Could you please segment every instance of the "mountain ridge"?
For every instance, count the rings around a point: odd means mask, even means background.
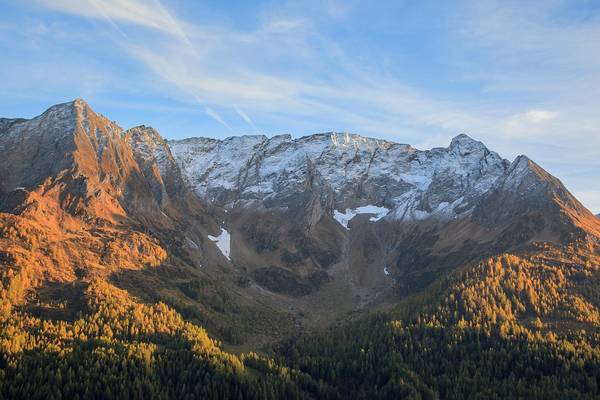
[[[290,135],[279,135],[269,138],[264,135],[233,136],[222,140],[196,137],[179,140],[166,140],[153,128],[142,125],[125,130],[103,116],[94,112],[85,100],[77,99],[71,102],[54,105],[39,116],[31,119],[2,119],[0,149],[23,146],[14,139],[31,141],[26,147],[27,153],[40,154],[40,143],[54,141],[43,148],[51,153],[45,157],[37,157],[28,164],[27,170],[11,169],[10,155],[0,167],[7,178],[0,182],[0,193],[43,180],[42,174],[52,175],[74,163],[74,168],[101,181],[107,176],[120,182],[127,178],[119,174],[132,168],[124,150],[109,151],[117,141],[125,139],[137,164],[147,162],[145,171],[152,183],[155,200],[166,206],[166,193],[184,187],[182,179],[205,201],[223,207],[229,199],[239,202],[261,200],[268,208],[287,192],[300,192],[309,178],[323,187],[321,203],[324,213],[333,214],[333,209],[343,212],[346,207],[366,206],[365,201],[391,209],[386,218],[418,220],[433,214],[459,216],[469,207],[469,190],[481,193],[490,190],[501,175],[512,169],[512,177],[520,178],[513,170],[520,165],[543,181],[552,182],[553,187],[563,187],[562,183],[524,156],[519,156],[511,164],[483,144],[462,133],[454,137],[448,147],[439,147],[428,150],[418,150],[409,145],[347,133],[326,132],[293,139]],[[587,210],[563,188],[563,193],[554,193],[579,215],[589,216]],[[229,145],[224,148],[231,156],[205,161],[202,153],[219,151],[219,146],[229,144],[236,146],[241,153],[250,152],[250,156],[235,153]],[[89,117],[106,126],[106,139],[96,131],[90,133]],[[219,183],[212,172],[230,168],[222,173]],[[36,129],[42,135],[39,139],[30,137]],[[169,190],[161,186],[172,178]],[[412,195],[406,186],[412,186],[417,195]],[[405,163],[399,168],[389,167],[394,164]],[[278,157],[296,158],[291,162]],[[336,163],[344,163],[337,172]],[[89,164],[93,158],[97,165]],[[284,169],[282,175],[276,168]],[[379,161],[381,171],[376,170]],[[194,168],[203,170],[197,174]]]
[[[291,135],[165,140],[156,129],[143,125],[127,129],[97,113],[82,99],[52,107],[33,119],[0,119],[0,225],[0,398],[87,397],[92,390],[111,399],[117,391],[139,397],[276,398],[585,398],[598,394],[597,372],[600,364],[600,221],[571,194],[561,182],[524,155],[510,162],[463,133],[446,146],[421,151],[408,145],[350,134],[325,133],[294,139]]]
[[[188,293],[188,286],[207,279],[245,306],[285,315],[300,326],[312,327],[321,321],[393,306],[402,298],[426,289],[433,281],[468,263],[506,251],[522,251],[535,243],[547,241],[560,246],[599,237],[600,222],[568,192],[561,183],[523,155],[511,163],[464,133],[454,137],[448,146],[419,151],[409,145],[352,134],[324,133],[301,137],[253,135],[223,139],[197,138],[166,140],[155,129],[142,125],[126,129],[95,112],[81,99],[60,104],[31,119],[0,120],[0,149],[13,149],[0,165],[6,179],[0,181],[0,210],[4,223],[24,231],[35,231],[41,245],[33,248],[24,240],[5,237],[0,248],[6,260],[15,260],[17,248],[24,250],[34,270],[32,291],[51,282],[74,282],[99,276],[116,282],[139,296],[167,296],[177,304],[207,313],[206,319],[218,326],[217,314],[229,325],[229,317],[223,309],[208,310]],[[72,237],[61,244],[63,253],[44,253],[56,237]]]

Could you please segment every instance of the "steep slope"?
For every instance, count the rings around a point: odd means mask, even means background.
[[[169,142],[174,154],[191,184],[201,196],[220,206],[230,208],[259,201],[267,207],[288,205],[293,195],[303,191],[307,183],[315,179],[322,181],[333,200],[328,206],[342,211],[364,204],[378,204],[392,208],[397,219],[407,220],[422,219],[431,214],[454,216],[459,215],[472,208],[472,198],[487,191],[498,177],[508,168],[508,162],[489,150],[480,142],[475,141],[464,135],[457,136],[448,148],[420,151],[406,145],[349,134],[328,133],[309,136],[294,140],[288,135],[276,136],[270,139],[263,136],[232,137],[223,141],[200,138]]]
[[[164,300],[179,307],[220,335],[233,339],[240,324],[242,330],[263,329],[261,322],[250,328],[249,320],[268,312],[273,322],[285,326],[278,315],[265,306],[243,297],[235,290],[237,277],[223,270],[219,249],[209,236],[218,234],[219,226],[204,209],[199,198],[186,185],[165,141],[151,128],[141,126],[125,131],[115,123],[96,113],[82,99],[52,107],[41,115],[30,120],[1,120],[0,147],[7,156],[0,159],[0,170],[4,173],[0,182],[0,271],[4,280],[2,298],[3,304],[22,305],[35,314],[57,318],[73,318],[82,307],[83,288],[96,277],[113,281],[146,301]]]
[[[309,136],[294,140],[288,134],[269,139],[263,136],[236,137],[223,140],[197,138],[168,142],[188,181],[204,201],[228,212],[223,219],[232,236],[231,257],[234,263],[251,270],[258,283],[271,290],[298,295],[313,293],[324,285],[337,279],[342,293],[353,293],[350,308],[372,300],[373,293],[394,286],[390,274],[399,275],[405,272],[402,264],[398,266],[398,254],[416,242],[432,241],[428,233],[413,230],[414,225],[436,225],[470,215],[479,199],[508,168],[509,163],[477,142],[464,135],[457,136],[448,148],[419,151],[410,146],[348,134],[329,133]],[[377,208],[381,214],[374,225],[373,218],[353,217],[356,207],[366,210]],[[366,298],[354,295],[362,290]],[[420,256],[412,254],[407,260]]]
[[[111,223],[118,223],[119,219],[131,214],[158,213],[165,199],[160,198],[158,193],[152,192],[150,184],[136,160],[133,152],[123,135],[123,130],[115,123],[96,113],[82,99],[73,102],[53,106],[40,116],[30,120],[13,120],[9,123],[4,122],[0,137],[0,147],[7,156],[0,161],[0,168],[4,177],[0,185],[0,195],[6,198],[14,191],[37,190],[42,186],[63,185],[61,207],[72,214],[85,213],[91,218],[98,218]]]
[[[557,178],[553,177],[539,166],[525,156],[519,156],[511,165],[504,176],[496,182],[489,192],[483,198],[479,206],[474,213],[474,218],[476,222],[487,227],[510,227],[509,233],[515,241],[526,242],[533,240],[547,240],[559,243],[567,243],[576,238],[568,235],[583,236],[586,232],[600,237],[600,227],[592,213],[573,197]]]
[[[559,181],[525,156],[520,156],[512,164],[490,151],[481,143],[462,134],[454,138],[448,147],[420,151],[406,145],[349,134],[328,133],[293,139],[288,135],[272,137],[256,136],[233,137],[223,140],[196,138],[168,142],[188,182],[206,202],[229,210],[242,207],[272,209],[297,208],[309,204],[313,206],[300,222],[312,227],[324,214],[335,217],[345,228],[358,207],[377,206],[384,213],[377,219],[399,222],[411,222],[436,219],[446,222],[474,215],[472,219],[484,226],[491,226],[510,216],[524,214],[535,209],[541,213],[557,214],[558,209],[572,212],[571,218],[584,228],[594,230],[596,225],[589,225],[590,212],[571,195]]]
[[[120,128],[105,118],[94,113],[85,102],[79,100],[52,107],[40,116],[30,120],[18,120],[4,125],[0,136],[0,146],[7,156],[0,161],[0,168],[4,173],[0,186],[0,197],[3,237],[1,249],[6,260],[17,259],[17,249],[27,261],[16,262],[34,270],[35,280],[69,280],[82,273],[105,274],[117,263],[124,267],[160,263],[167,255],[156,241],[144,234],[127,234],[126,227],[131,225],[127,209],[151,207],[154,201],[147,191],[131,152],[120,138]],[[128,253],[121,250],[128,247],[134,250]],[[109,249],[114,249],[114,258]]]

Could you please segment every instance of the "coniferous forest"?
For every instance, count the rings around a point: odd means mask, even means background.
[[[5,276],[1,319],[0,397],[8,399],[178,399],[213,398],[217,399],[400,398],[414,399],[593,398],[600,396],[600,337],[595,329],[597,312],[592,304],[597,294],[596,285],[583,285],[574,292],[571,278],[585,276],[596,279],[598,265],[591,262],[558,267],[538,256],[530,257],[505,254],[454,273],[423,295],[414,296],[388,312],[377,313],[340,326],[327,328],[280,341],[265,351],[232,354],[223,350],[223,344],[209,337],[203,328],[187,321],[173,308],[163,303],[142,304],[104,279],[93,279],[85,289],[86,304],[72,321],[37,318],[18,306],[19,293],[25,285],[23,275]]]

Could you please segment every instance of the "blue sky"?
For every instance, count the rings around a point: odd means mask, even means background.
[[[141,124],[154,126],[167,138],[291,133],[295,136],[327,131],[347,131],[411,144],[421,149],[447,145],[452,137],[464,131],[508,159],[525,153],[557,177],[593,212],[600,212],[600,4],[599,0],[543,1],[382,1],[332,0],[308,1],[50,0],[19,2],[0,0],[0,77],[0,115],[7,117],[33,117],[53,104],[80,97],[125,128]]]

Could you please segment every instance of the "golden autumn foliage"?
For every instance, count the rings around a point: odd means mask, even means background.
[[[187,322],[173,309],[162,303],[150,305],[138,303],[126,293],[100,278],[94,278],[85,291],[89,311],[73,321],[43,320],[19,311],[14,307],[0,318],[0,398],[95,398],[99,397],[152,398],[179,398],[192,396],[196,398],[303,398],[301,389],[291,378],[299,374],[281,367],[275,362],[253,353],[239,357],[221,350],[220,343],[211,339],[201,327]],[[253,372],[249,371],[246,364],[251,365]]]
[[[458,324],[464,327],[475,327],[489,330],[495,327],[512,326],[518,323],[525,327],[542,329],[550,324],[556,329],[578,327],[582,324],[592,328],[600,327],[600,303],[598,303],[596,284],[600,276],[600,258],[588,251],[578,251],[574,248],[559,249],[552,246],[547,246],[542,250],[520,255],[510,254],[503,254],[490,258],[471,267],[459,271],[440,283],[436,294],[439,298],[434,308],[428,307],[431,311],[421,315],[421,320],[436,325],[449,325]]]

